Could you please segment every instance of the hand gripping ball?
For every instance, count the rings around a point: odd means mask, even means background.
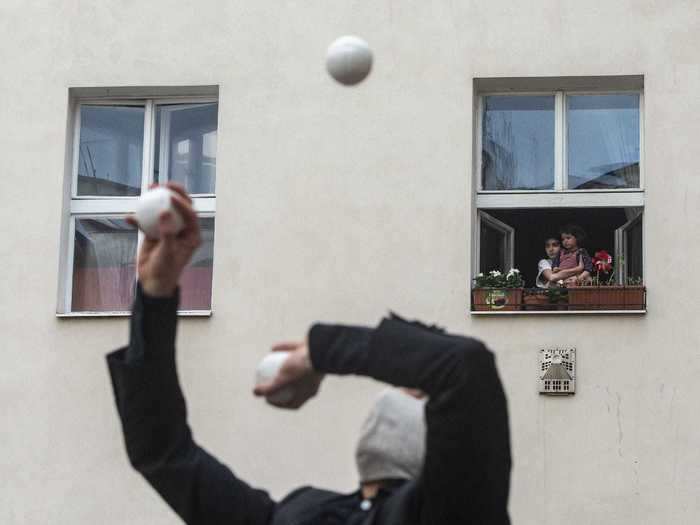
[[[268,354],[259,364],[256,371],[256,386],[261,384],[270,382],[276,377],[284,362],[289,355],[289,352],[283,351],[277,351]],[[289,402],[293,399],[295,392],[293,386],[286,386],[279,391],[267,396],[267,400],[272,403],[277,403],[281,404]]]
[[[184,227],[184,222],[180,214],[174,206],[171,197],[173,193],[171,189],[160,186],[146,192],[137,200],[135,215],[136,220],[140,228],[149,239],[158,239],[160,235],[158,227],[160,214],[166,211],[171,211],[176,224],[176,228],[178,232]]]

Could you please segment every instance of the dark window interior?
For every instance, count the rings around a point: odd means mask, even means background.
[[[582,226],[588,237],[583,246],[592,257],[597,250],[605,250],[615,258],[615,230],[629,221],[633,217],[623,208],[583,208],[579,209],[561,208],[551,209],[496,209],[483,211],[515,229],[514,266],[520,270],[528,287],[534,287],[539,260],[546,257],[544,246],[545,239],[551,236],[559,238],[559,227],[571,223]],[[628,250],[630,254],[640,254],[636,256],[630,256],[627,262],[629,275],[641,276],[642,263],[641,258],[641,221],[627,234]],[[498,252],[490,255],[484,253],[500,250],[500,243],[491,244],[481,231],[481,272],[493,269],[482,265],[485,260],[498,260]]]
[[[501,231],[491,226],[487,221],[483,221],[481,226],[480,239],[480,246],[489,248],[482,249],[480,255],[480,268],[489,270],[496,269],[503,271],[509,270],[502,268],[505,255],[503,247],[505,234]]]

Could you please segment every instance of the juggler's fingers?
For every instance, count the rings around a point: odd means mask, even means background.
[[[198,225],[198,218],[190,202],[178,194],[172,195],[171,201],[174,207],[181,214],[184,224],[184,229],[190,229],[193,227]]]
[[[167,182],[165,186],[172,190],[182,197],[190,203],[192,203],[192,199],[187,193],[183,186],[178,183],[172,182]]]
[[[287,351],[291,351],[295,350],[304,343],[298,342],[279,342],[271,347],[272,352]]]
[[[162,239],[167,242],[175,238],[177,234],[176,225],[171,211],[165,211],[160,214],[159,219],[158,227],[161,238]]]

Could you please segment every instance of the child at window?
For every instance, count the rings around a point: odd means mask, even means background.
[[[587,252],[582,246],[585,241],[586,235],[582,228],[576,225],[570,224],[560,228],[561,241],[563,248],[555,257],[552,262],[552,271],[556,273],[563,270],[569,270],[576,269],[578,272],[564,280],[567,287],[590,284],[591,280],[591,274],[593,270],[591,258]]]
[[[579,274],[585,270],[582,261],[576,267],[569,269],[563,269],[553,270],[553,261],[559,256],[561,248],[561,244],[558,238],[552,236],[545,239],[545,250],[547,257],[540,260],[538,264],[538,273],[536,279],[536,286],[540,288],[547,288],[558,285],[559,281],[563,281]]]

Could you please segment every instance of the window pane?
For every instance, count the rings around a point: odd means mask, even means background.
[[[626,238],[626,261],[627,279],[643,279],[643,261],[642,238],[642,221],[639,220],[625,232]]]
[[[567,148],[569,189],[600,189],[633,188],[639,187],[640,134],[639,94],[619,94],[615,95],[567,96]]]
[[[121,219],[76,219],[74,250],[72,294],[72,311],[125,311],[131,308],[135,282],[135,259],[137,243],[137,231]]]
[[[211,194],[215,192],[218,103],[211,104],[158,106],[157,111],[155,166],[155,180],[165,181],[169,180],[182,183],[190,194]]]
[[[214,236],[214,218],[199,218],[200,223],[202,243],[193,256],[192,260],[184,271],[180,281],[181,293],[180,310],[211,310],[212,281]]]
[[[141,183],[144,127],[144,107],[95,106],[83,105],[80,111],[80,134],[78,168],[77,196],[135,196],[140,194]]]
[[[505,264],[505,246],[506,236],[502,231],[492,227],[486,221],[482,221],[481,225],[480,240],[480,272],[487,272],[493,270],[506,271]]]
[[[554,135],[555,115],[554,110],[555,96],[486,96],[484,100],[482,147],[482,180],[484,190],[554,189]]]

